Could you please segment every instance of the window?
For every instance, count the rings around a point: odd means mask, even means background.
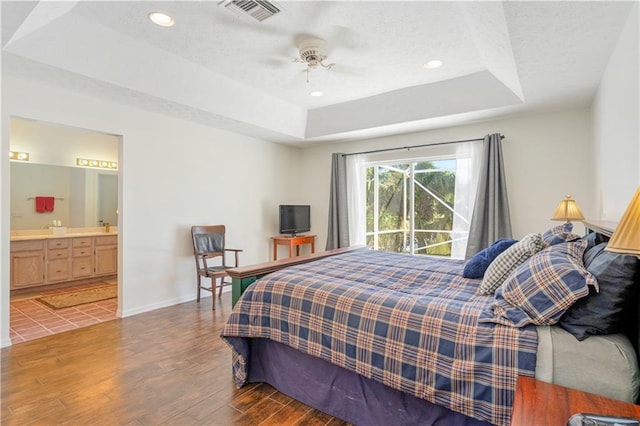
[[[402,161],[366,164],[366,242],[372,249],[395,252],[452,257],[452,240],[465,240],[468,236],[468,220],[454,211],[456,191],[456,157],[448,157],[430,158]],[[461,219],[467,223],[466,231],[454,232],[454,220]]]

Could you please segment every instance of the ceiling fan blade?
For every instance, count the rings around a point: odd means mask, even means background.
[[[288,62],[280,58],[278,58],[268,57],[261,60],[260,59],[260,63],[268,67],[273,68],[282,68],[286,66],[288,66]]]
[[[355,50],[364,45],[358,42],[354,31],[344,26],[336,25],[332,27],[331,32],[326,39],[327,44],[327,48],[330,51],[334,51],[337,49],[342,49]]]
[[[356,76],[360,77],[365,75],[366,73],[364,69],[346,65],[338,64],[333,64],[328,71],[333,74],[339,74],[345,76]]]
[[[306,33],[296,33],[293,38],[294,45],[297,49],[298,48],[300,44],[305,42],[309,40],[320,40],[324,42],[324,39],[314,34]]]

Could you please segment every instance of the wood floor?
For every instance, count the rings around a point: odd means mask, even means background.
[[[51,424],[90,425],[189,425],[193,424],[222,425],[342,425],[346,423],[295,401],[266,384],[253,384],[237,390],[232,380],[230,348],[219,338],[220,330],[231,309],[230,294],[225,292],[215,311],[211,310],[211,298],[204,299],[202,303],[190,302],[122,319],[118,319],[14,345],[1,350],[1,425]]]

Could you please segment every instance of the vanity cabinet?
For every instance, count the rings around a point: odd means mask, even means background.
[[[103,236],[99,237],[95,237],[95,268],[94,272],[95,276],[113,275],[117,273],[117,236]]]
[[[12,289],[16,289],[41,285],[45,284],[45,265],[44,240],[37,240],[35,241],[17,241],[11,242],[11,254],[10,258],[11,268],[10,280]]]
[[[11,241],[11,290],[45,285],[61,283],[117,275],[117,235],[98,235],[100,236],[62,237]]]

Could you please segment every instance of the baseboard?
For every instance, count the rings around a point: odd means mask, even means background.
[[[172,299],[152,304],[142,306],[122,311],[119,309],[117,310],[116,315],[122,318],[142,313],[147,312],[166,307],[195,300],[195,297],[191,296],[192,297],[188,297]]]
[[[196,295],[173,299],[130,309],[122,311],[119,308],[116,312],[116,316],[122,318],[167,307],[182,303],[194,301],[196,300]],[[204,291],[202,295],[201,294],[201,299],[211,298],[211,293]],[[231,292],[231,286],[224,286],[222,292],[224,293]]]

